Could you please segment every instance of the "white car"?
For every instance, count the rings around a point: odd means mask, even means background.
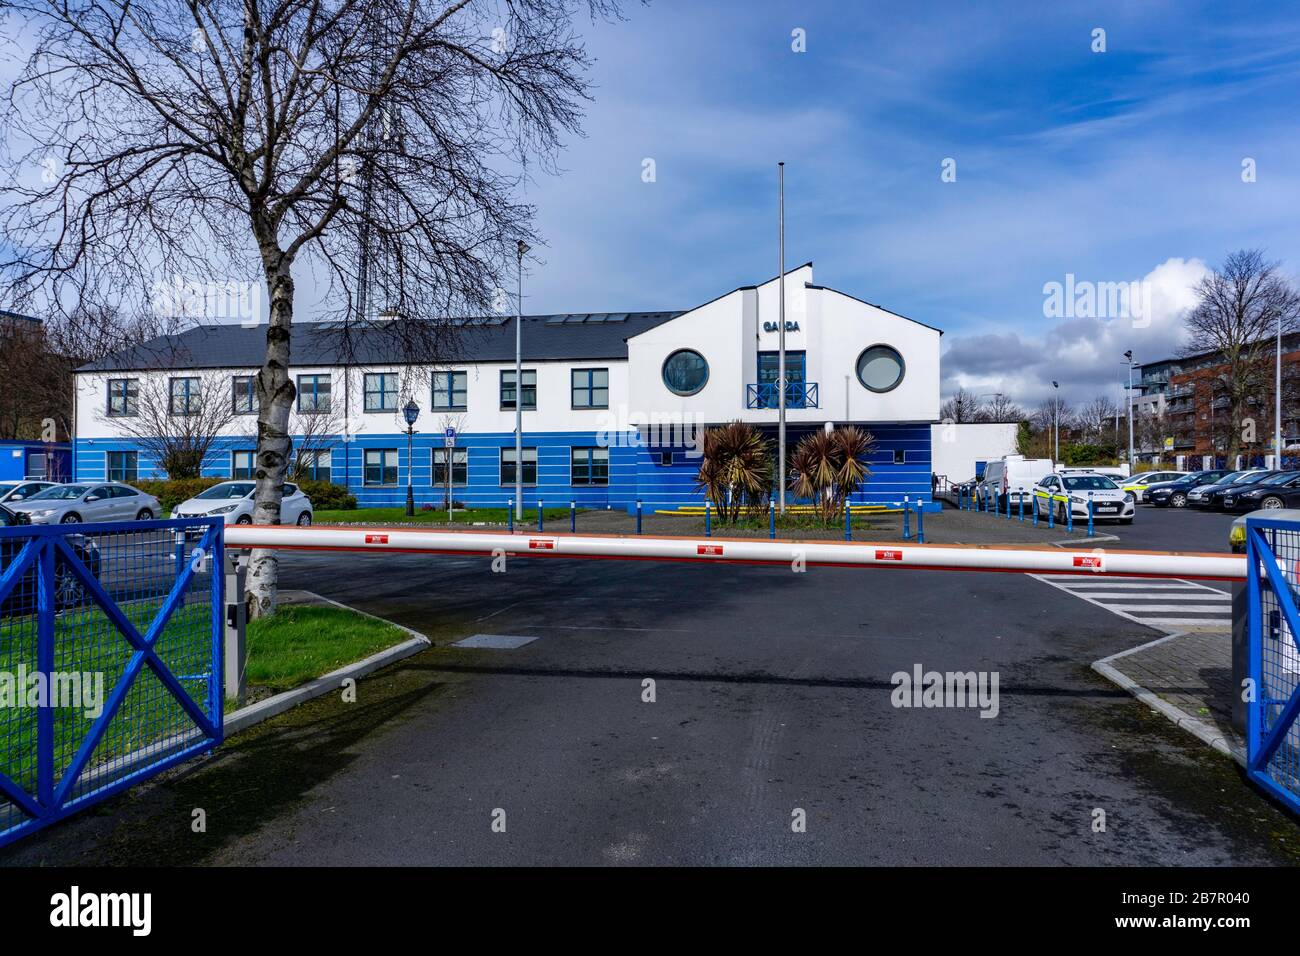
[[[193,517],[222,517],[225,524],[251,524],[253,520],[255,481],[235,480],[220,483],[177,505],[170,516],[174,519]],[[281,507],[281,524],[311,525],[313,518],[313,506],[310,500],[295,484],[285,483]]]
[[[0,482],[0,503],[13,504],[26,499],[39,492],[57,485],[57,483],[43,480],[24,480],[20,481],[8,481]]]
[[[158,499],[121,482],[90,482],[54,485],[21,501],[9,504],[11,510],[25,512],[34,524],[64,524],[148,520],[160,517],[162,509]]]
[[[1092,504],[1094,522],[1109,520],[1131,525],[1136,511],[1134,499],[1109,477],[1093,473],[1058,473],[1045,476],[1034,489],[1034,508],[1040,519],[1046,518],[1049,512],[1054,513],[1056,523],[1066,523],[1068,509],[1075,521],[1087,521],[1090,500]]]

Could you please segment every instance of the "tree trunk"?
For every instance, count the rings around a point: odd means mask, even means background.
[[[255,524],[279,524],[283,489],[290,457],[289,419],[296,393],[290,374],[290,345],[294,289],[289,263],[281,259],[267,270],[270,308],[265,361],[254,381],[259,410],[254,520]],[[255,548],[252,552],[247,576],[246,601],[249,620],[267,616],[275,612],[278,582],[278,563],[275,551]]]

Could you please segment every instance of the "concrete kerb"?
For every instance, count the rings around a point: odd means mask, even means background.
[[[225,716],[223,732],[227,735],[234,734],[287,711],[293,707],[340,688],[342,681],[349,679],[358,679],[422,651],[433,645],[428,637],[407,627],[308,591],[300,591],[317,601],[385,623],[411,635],[410,639],[380,651],[364,659],[337,669],[298,687],[245,707]]]
[[[1145,643],[1094,662],[1090,668],[1128,692],[1144,704],[1165,716],[1178,727],[1194,735],[1212,748],[1237,761],[1244,768],[1246,764],[1246,756],[1243,747],[1232,740],[1227,739],[1217,727],[1190,714],[1142,686],[1114,667],[1111,662],[1118,660],[1138,652],[1173,640],[1184,635],[1183,631]]]

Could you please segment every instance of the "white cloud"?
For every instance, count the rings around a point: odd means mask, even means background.
[[[1209,270],[1201,259],[1169,258],[1140,279],[1149,290],[1150,316],[1139,319],[1099,318],[1040,319],[1030,334],[1017,331],[948,336],[942,362],[944,395],[960,387],[979,393],[1004,392],[1028,407],[1050,396],[1052,379],[1060,382],[1063,398],[1078,404],[1102,393],[1115,396],[1127,375],[1123,353],[1131,348],[1136,362],[1152,362],[1174,355],[1185,339],[1184,317],[1195,304],[1195,286]],[[1079,276],[1077,281],[1122,281],[1109,277]]]

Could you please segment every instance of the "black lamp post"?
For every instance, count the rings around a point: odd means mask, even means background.
[[[413,466],[413,443],[414,425],[420,413],[420,409],[413,399],[407,402],[403,409],[404,418],[407,424],[408,440],[408,469],[406,514],[409,518],[415,515],[412,480]]]

